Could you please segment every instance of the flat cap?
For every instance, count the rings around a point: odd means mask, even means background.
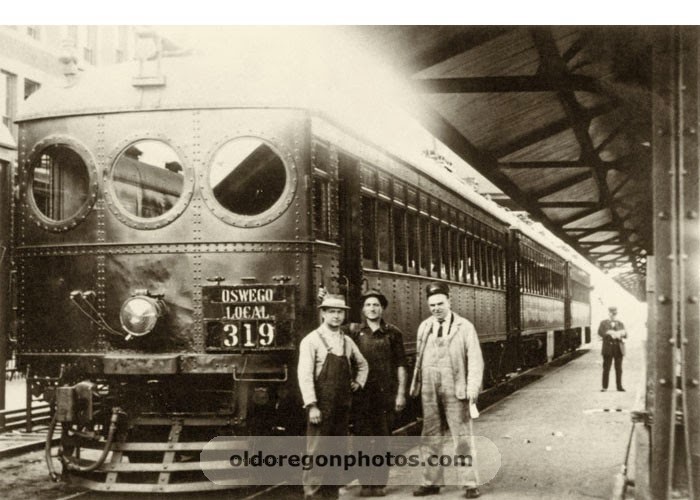
[[[367,298],[374,297],[378,299],[382,307],[382,308],[386,309],[388,305],[388,300],[385,295],[380,292],[379,290],[375,289],[370,289],[363,293],[361,297],[362,306]]]
[[[445,283],[439,282],[433,282],[426,286],[426,293],[427,299],[433,295],[438,294],[443,294],[449,297],[449,287]]]
[[[349,310],[351,308],[346,305],[345,298],[341,295],[328,294],[324,296],[322,303],[317,308],[322,309],[332,308]]]
[[[616,306],[610,306],[609,308],[608,306],[608,311],[611,312],[617,313],[618,310]]]

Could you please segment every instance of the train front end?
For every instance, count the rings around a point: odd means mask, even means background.
[[[162,62],[154,76],[139,75],[137,64],[95,71],[60,89],[39,91],[20,120],[20,156],[13,218],[18,354],[34,393],[52,403],[55,410],[50,435],[62,437],[59,449],[47,447],[50,474],[67,476],[89,488],[108,491],[196,491],[220,487],[204,479],[198,459],[203,445],[217,435],[271,435],[298,432],[303,419],[295,382],[295,354],[301,332],[307,331],[316,319],[315,294],[309,291],[313,265],[308,242],[310,221],[305,179],[309,163],[308,114],[300,107],[281,105],[281,101],[262,101],[260,83],[173,58]]]

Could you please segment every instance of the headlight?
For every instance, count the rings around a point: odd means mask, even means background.
[[[121,309],[120,316],[120,321],[123,328],[128,333],[127,340],[134,336],[140,337],[146,335],[152,331],[155,327],[159,318],[163,315],[165,308],[161,300],[151,297],[143,295],[138,295],[130,298],[125,301]]]

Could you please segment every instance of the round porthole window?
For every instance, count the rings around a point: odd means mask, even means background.
[[[47,229],[54,230],[65,230],[75,226],[86,216],[95,200],[95,175],[94,164],[90,161],[88,153],[76,144],[72,144],[68,141],[46,141],[50,143],[44,147],[38,147],[30,162],[28,198],[30,206],[34,209],[38,223]]]
[[[191,192],[191,186],[186,182],[185,169],[178,154],[171,146],[160,140],[142,139],[131,143],[120,151],[114,162],[111,170],[109,188],[107,192],[111,209],[115,203],[118,209],[113,211],[127,225],[139,228],[151,228],[160,227],[175,219],[184,209],[187,201],[187,194]]]
[[[277,150],[265,140],[255,137],[240,137],[227,142],[216,151],[211,160],[207,181],[210,196],[215,200],[213,209],[223,219],[231,224],[245,227],[265,224],[280,216],[288,206],[294,193],[296,178],[294,170],[287,165]]]

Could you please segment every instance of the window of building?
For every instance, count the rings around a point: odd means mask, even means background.
[[[77,44],[78,40],[78,26],[74,25],[69,25],[71,26],[67,26],[66,37],[70,40]]]
[[[93,65],[97,64],[97,26],[87,26],[85,41],[83,48],[83,57],[86,62]]]
[[[95,63],[95,55],[93,49],[92,49],[88,47],[84,47],[83,50],[83,59],[88,63],[94,65]]]
[[[27,35],[35,40],[40,40],[40,27],[38,26],[33,25],[31,26],[27,26]]]
[[[0,71],[0,114],[2,117],[2,122],[16,137],[16,132],[17,130],[14,121],[16,113],[16,91],[17,79],[16,75],[4,71]]]
[[[39,83],[26,78],[24,80],[24,99],[27,99],[28,97],[39,89],[41,85]]]
[[[117,63],[124,62],[126,59],[126,55],[128,48],[128,26],[117,26],[117,42],[116,55],[115,59]]]

